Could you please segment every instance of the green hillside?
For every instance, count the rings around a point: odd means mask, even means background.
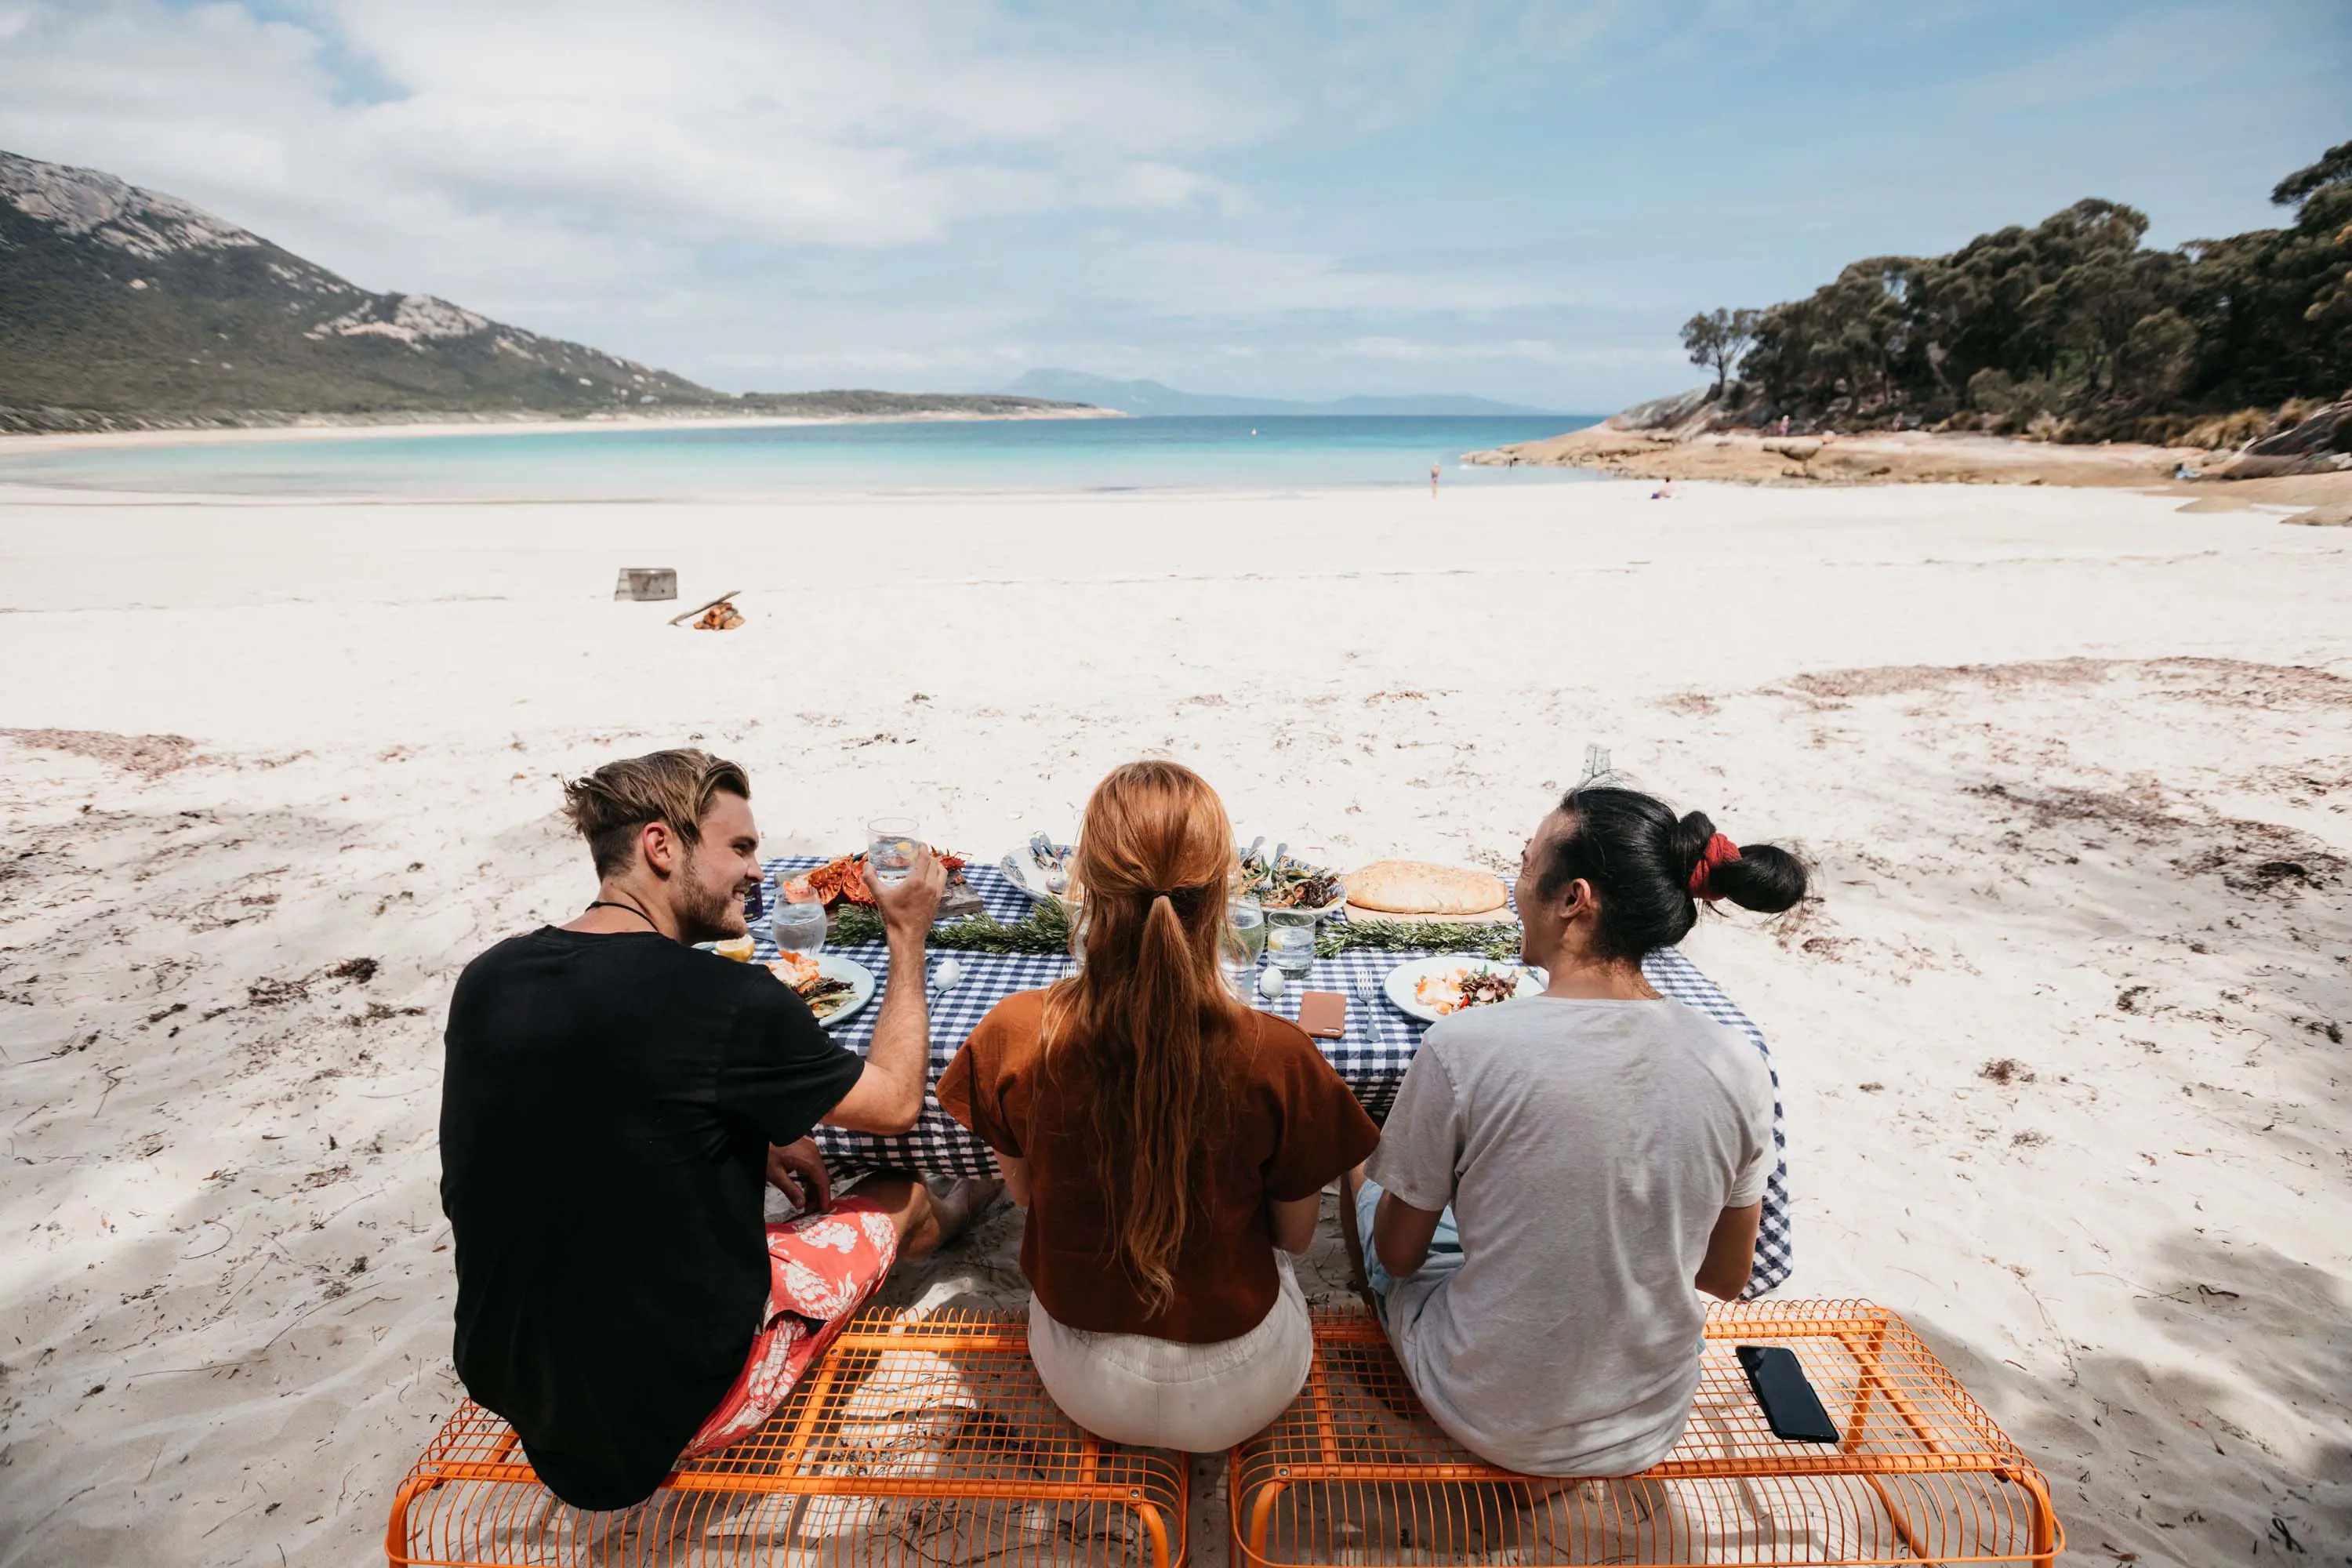
[[[720,395],[674,375],[587,347],[500,324],[430,296],[372,293],[257,237],[168,196],[138,189],[107,174],[0,153],[0,428],[75,429],[154,424],[266,421],[306,413],[352,416],[529,411],[569,416],[679,402],[711,403]]]

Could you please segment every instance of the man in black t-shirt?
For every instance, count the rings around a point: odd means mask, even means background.
[[[682,1456],[720,1447],[761,1424],[829,1334],[880,1281],[894,1257],[928,1253],[993,1198],[993,1184],[962,1183],[940,1194],[904,1174],[874,1175],[835,1205],[809,1131],[818,1122],[887,1135],[909,1130],[922,1104],[929,1061],[924,948],[946,876],[927,852],[896,885],[870,883],[887,932],[889,975],[866,1059],[835,1045],[794,990],[760,965],[735,963],[691,944],[746,934],[742,900],[761,876],[747,776],[735,765],[688,749],[614,763],[566,786],[567,814],[588,841],[601,885],[581,919],[504,941],[467,965],[451,1001],[440,1133],[443,1205],[453,1226],[458,1282],[454,1361],[473,1398],[512,1423],[539,1476],[565,1502],[599,1510],[642,1501]],[[788,1224],[765,1225],[762,1193],[771,1181],[810,1214]]]

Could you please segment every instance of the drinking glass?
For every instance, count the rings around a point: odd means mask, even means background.
[[[821,901],[794,902],[780,899],[769,911],[770,935],[780,952],[797,952],[814,956],[823,950],[827,931],[826,910]]]
[[[1229,984],[1240,999],[1249,1001],[1255,974],[1266,941],[1265,916],[1255,895],[1244,894],[1229,899],[1227,928],[1220,945],[1221,963]]]
[[[1306,974],[1316,957],[1317,919],[1312,913],[1295,910],[1276,910],[1265,911],[1265,946],[1274,966],[1294,980]]]
[[[904,880],[908,874],[919,843],[915,820],[903,817],[881,817],[868,823],[869,845],[867,862],[873,868],[877,881],[887,886]]]

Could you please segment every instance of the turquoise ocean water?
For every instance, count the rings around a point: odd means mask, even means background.
[[[1565,416],[1538,417],[1172,417],[1122,419],[842,423],[705,429],[593,426],[556,432],[305,439],[172,447],[16,450],[0,439],[0,483],[179,493],[451,500],[730,498],[811,490],[895,493],[1075,492],[1197,489],[1290,489],[1339,486],[1425,486],[1433,463],[1447,484],[1550,483],[1591,477],[1559,469],[1471,468],[1458,462],[1465,452],[1559,434],[1597,421]]]

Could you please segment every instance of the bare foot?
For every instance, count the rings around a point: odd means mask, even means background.
[[[985,1214],[1003,1193],[1005,1185],[1001,1179],[963,1177],[949,1182],[926,1179],[925,1185],[929,1192],[937,1231],[936,1247],[955,1239]]]

